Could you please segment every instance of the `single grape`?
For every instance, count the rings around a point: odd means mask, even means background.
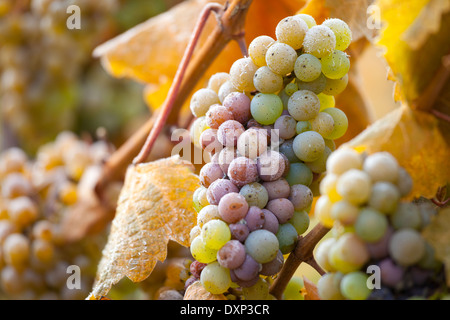
[[[264,181],[263,185],[268,195],[268,200],[271,200],[281,198],[288,198],[290,194],[290,186],[286,179],[282,178],[279,179],[275,181],[265,182]]]
[[[300,184],[295,184],[297,185],[292,185],[290,189],[290,193],[288,198],[291,202],[293,205],[295,210],[300,211],[304,210],[311,206],[312,202],[313,202],[313,194],[311,190],[308,186]]]
[[[286,167],[286,163],[285,159],[281,153],[274,151],[268,150],[258,158],[257,162],[258,170],[259,177],[264,181],[273,181],[277,180],[282,177],[285,171]]]
[[[220,201],[221,198],[226,194],[231,193],[229,192],[234,192],[238,193],[239,189],[229,180],[225,179],[219,179],[215,181],[214,181],[208,188],[206,193],[209,204],[218,205]]]
[[[299,134],[307,131],[311,131],[312,129],[311,123],[308,121],[298,121],[296,125],[296,134]]]
[[[206,118],[207,117],[203,116],[194,120],[194,121],[190,129],[190,138],[194,145],[200,148],[201,148],[200,139],[201,135],[205,130],[209,128],[206,122]]]
[[[202,132],[199,139],[199,144],[201,145],[202,149],[208,152],[213,155],[220,152],[223,148],[223,146],[219,141],[217,137],[217,130],[215,129],[211,129],[209,128]]]
[[[396,186],[388,182],[384,182],[380,181],[382,182],[377,182],[373,184],[371,193],[369,201],[369,206],[383,213],[388,214],[394,212],[397,207],[398,202],[400,199],[400,194]]]
[[[256,65],[261,67],[266,65],[266,53],[268,49],[271,45],[275,43],[274,39],[268,36],[264,35],[257,37],[253,39],[249,46],[248,51],[248,53],[250,57]]]
[[[290,219],[291,219],[295,211],[293,203],[287,199],[283,198],[278,198],[280,199],[275,199],[268,202],[266,209],[272,212],[277,218],[280,224],[284,224],[285,223]]]
[[[388,221],[386,216],[377,211],[370,208],[362,208],[355,224],[355,231],[358,236],[365,241],[369,243],[375,243],[381,240],[387,230],[388,226]]]
[[[208,82],[207,88],[212,90],[218,93],[220,88],[225,82],[230,80],[230,76],[228,73],[224,72],[219,72],[214,74],[210,77],[210,78]]]
[[[321,92],[323,91],[324,94],[329,95],[335,96],[343,92],[347,86],[348,84],[348,74],[339,79],[329,79],[325,77],[326,81],[325,80],[325,85]]]
[[[271,232],[275,234],[278,232],[279,225],[278,218],[270,211],[266,209],[262,209],[262,211],[264,215],[264,223],[262,227],[262,228]]]
[[[312,130],[317,132],[323,136],[325,138],[327,138],[334,133],[334,121],[333,117],[329,114],[325,112],[320,112],[317,116],[309,121],[311,125]]]
[[[278,118],[274,124],[274,128],[275,130],[279,130],[279,137],[286,140],[294,137],[296,133],[297,123],[295,119],[288,115],[283,115]]]
[[[284,224],[280,224],[279,229],[276,235],[277,238],[279,243],[279,247],[280,251],[284,254],[287,254],[291,252],[294,248],[298,240],[298,234],[295,228],[289,223],[282,223]]]
[[[297,53],[292,47],[287,44],[279,42],[274,42],[268,49],[265,57],[267,65],[273,72],[282,76],[286,75],[294,70],[295,62],[297,58]]]
[[[212,249],[218,250],[227,242],[231,239],[231,234],[230,230],[228,226],[225,222],[221,220],[214,219],[205,223],[202,228],[201,232],[201,236],[206,246]]]
[[[228,290],[231,284],[230,273],[228,269],[221,266],[217,262],[213,262],[204,267],[201,273],[200,278],[201,283],[205,289],[214,294],[220,294]]]
[[[320,185],[320,194],[328,196],[329,198],[332,202],[336,202],[342,200],[342,196],[337,192],[336,187],[338,179],[339,176],[335,174],[330,173],[326,173],[328,174],[321,180]]]
[[[22,229],[29,226],[32,223],[37,220],[39,214],[39,210],[36,203],[30,198],[26,196],[21,196],[10,200],[7,205],[8,214],[10,219],[18,228]]]
[[[195,92],[192,97],[190,103],[190,107],[192,114],[198,118],[204,116],[205,116],[211,105],[220,103],[218,95],[215,91],[206,88],[202,88]]]
[[[263,210],[255,206],[251,206],[253,207],[250,207],[244,219],[247,226],[250,232],[263,228],[265,220],[265,216]]]
[[[323,153],[325,149],[325,143],[323,137],[319,133],[312,131],[308,131],[300,134],[295,137],[293,144],[293,149],[297,157],[301,160],[306,162],[310,162],[318,159]]]
[[[292,95],[289,99],[288,104],[288,109],[289,113],[295,120],[300,121],[310,120],[315,118],[319,114],[320,106],[320,102],[317,96],[314,92],[307,90],[299,90]]]
[[[320,174],[326,171],[326,163],[328,158],[332,152],[326,145],[324,151],[319,157],[319,158],[313,161],[304,163],[311,169],[312,173]]]
[[[239,157],[231,161],[228,170],[228,176],[234,185],[238,187],[242,187],[246,184],[252,183],[257,181],[259,177],[258,172],[258,167],[256,161],[245,157]]]
[[[315,20],[311,15],[305,14],[298,14],[294,16],[294,18],[299,19],[301,19],[305,21],[308,26],[308,28],[310,28],[317,25],[316,21]]]
[[[235,239],[243,243],[249,234],[250,232],[248,226],[244,223],[242,223],[238,222],[240,223],[230,224],[229,226],[232,238],[233,239]]]
[[[341,294],[340,287],[341,281],[343,276],[344,275],[338,272],[334,272],[332,273],[328,273],[323,275],[319,280],[317,284],[318,294],[322,300],[343,300],[346,298]]]
[[[319,221],[322,225],[328,228],[332,228],[334,224],[334,221],[331,214],[331,209],[333,205],[328,196],[324,195],[323,195],[318,198],[314,210],[314,214],[315,216]]]
[[[269,200],[269,196],[268,192],[264,186],[259,183],[255,182],[253,183],[247,184],[242,187],[239,192],[244,197],[247,202],[249,206],[256,206],[260,208],[264,208]]]
[[[243,126],[240,122],[233,120],[227,120],[219,126],[217,133],[217,137],[219,141],[223,146],[227,147],[231,147],[236,146],[239,137],[245,130]]]
[[[325,137],[326,138],[332,140],[338,139],[344,135],[348,128],[348,119],[344,112],[341,110],[337,108],[328,108],[322,111],[325,113],[330,114],[334,121],[334,128],[332,132]]]
[[[382,284],[392,288],[395,288],[403,279],[404,273],[404,269],[400,266],[396,265],[391,259],[387,258],[379,262],[378,265],[380,268],[380,276]]]
[[[312,184],[313,178],[313,174],[310,168],[308,167],[303,163],[292,163],[290,166],[289,172],[285,178],[289,184],[290,186],[300,184],[308,186]]]
[[[251,113],[254,119],[259,123],[263,125],[268,125],[273,124],[281,116],[283,109],[283,104],[281,100],[277,95],[273,94],[267,94],[259,93],[251,100]]]
[[[304,288],[304,283],[302,278],[301,277],[293,276],[289,281],[283,293],[283,296],[285,300],[304,300],[304,297],[302,293],[302,289]]]
[[[217,253],[217,260],[221,266],[230,269],[234,269],[240,266],[244,262],[246,255],[245,248],[243,244],[237,240],[229,240]]]
[[[216,180],[224,178],[224,174],[219,164],[210,162],[210,163],[205,164],[201,169],[199,174],[200,182],[201,182],[203,186],[208,187],[210,186],[212,182],[216,181]]]
[[[300,161],[295,154],[293,150],[293,139],[290,139],[285,141],[280,145],[279,150],[279,152],[286,156],[288,160],[291,164],[295,163],[300,162]]]
[[[2,254],[4,259],[7,264],[12,266],[18,270],[23,270],[27,263],[28,263],[30,251],[30,243],[28,238],[24,235],[20,233],[12,233],[6,237],[3,243],[2,250]]]
[[[325,76],[329,79],[339,79],[345,76],[349,72],[350,68],[350,60],[345,52],[339,50],[335,50],[332,54],[324,57],[320,60],[322,67],[322,71]]]
[[[253,279],[258,276],[258,274],[261,268],[261,264],[256,261],[250,254],[246,254],[246,256],[244,262],[238,267],[234,269],[233,269],[235,276],[241,280],[248,281],[252,280]]]
[[[287,95],[290,96],[295,92],[298,91],[298,87],[296,83],[295,82],[291,82],[293,83],[290,83],[286,85],[284,90]]]
[[[300,79],[296,79],[296,83],[298,88],[298,90],[307,90],[312,92],[318,95],[321,93],[326,89],[327,85],[327,81],[331,81],[330,80],[329,78],[328,80],[322,72],[316,79],[308,82],[302,81]]]
[[[301,19],[297,19],[292,16],[283,19],[278,23],[276,27],[275,32],[277,39],[280,43],[284,43],[290,46],[296,50],[302,48],[303,42],[305,35],[308,30],[308,26],[305,21]]]
[[[223,101],[223,106],[227,108],[233,115],[233,119],[243,124],[247,123],[251,117],[250,108],[251,99],[244,93],[240,92],[232,92],[227,95]]]
[[[250,92],[255,90],[255,87],[253,83],[253,78],[258,68],[258,66],[254,64],[251,58],[240,58],[234,62],[230,69],[230,80],[234,88],[241,92],[245,91]]]
[[[354,150],[350,148],[340,148],[334,152],[330,155],[327,161],[327,173],[331,173],[339,175],[351,169],[361,169],[363,161],[359,153]]]
[[[370,259],[369,252],[367,248],[366,243],[362,240],[354,233],[345,233],[339,237],[335,245],[339,247],[339,252],[340,258],[349,263],[361,267],[367,263]]]
[[[297,78],[298,79],[304,82],[310,82],[317,79],[320,75],[322,71],[322,66],[320,60],[314,56],[310,54],[301,54],[297,59],[294,68],[294,72]]]
[[[418,207],[414,203],[406,202],[399,203],[397,208],[391,217],[391,222],[392,226],[396,229],[408,228],[415,229],[420,231],[422,224],[422,219],[420,211]]]
[[[412,189],[413,183],[412,179],[408,172],[404,169],[404,168],[400,167],[399,168],[398,176],[396,184],[399,192],[400,192],[401,197],[405,197],[406,196],[410,193]]]
[[[221,198],[218,207],[218,211],[222,219],[229,224],[238,222],[246,216],[249,206],[244,196],[238,193],[233,192],[225,195]]]
[[[283,80],[282,76],[271,71],[267,66],[263,66],[256,71],[254,75],[253,82],[256,90],[262,93],[275,93],[281,90],[283,86]]]
[[[228,95],[234,92],[236,92],[238,91],[233,85],[230,79],[229,81],[224,82],[220,88],[218,94],[218,96],[220,103],[224,103],[225,100]]]
[[[356,221],[359,215],[359,208],[356,206],[345,200],[341,200],[335,203],[334,203],[332,207],[330,212],[332,219],[339,221],[342,225],[353,225]]]
[[[209,127],[214,129],[218,129],[220,125],[224,122],[228,120],[234,120],[233,114],[225,107],[221,105],[217,104],[213,105],[212,105],[206,114],[206,123]]]
[[[217,157],[217,160],[221,168],[224,173],[227,173],[230,164],[234,159],[238,157],[237,151],[234,147],[230,146],[231,147],[226,147],[222,149],[219,153]]]
[[[243,295],[245,300],[268,300],[269,298],[269,283],[261,278],[258,278],[258,281],[253,285],[248,287],[244,287],[242,290]]]
[[[372,186],[371,180],[369,176],[366,172],[360,170],[354,169],[350,169],[344,173],[339,177],[337,181],[336,188],[337,192],[346,200],[353,204],[358,205],[365,203],[369,200]]]
[[[256,261],[260,263],[265,263],[269,262],[274,259],[277,255],[279,248],[279,243],[277,237],[272,232],[262,229],[251,232],[245,241],[245,246],[246,250],[251,257]]]
[[[391,237],[394,231],[392,227],[390,226],[389,226],[382,238],[377,242],[373,243],[367,243],[367,248],[369,252],[370,257],[374,259],[381,259],[386,257],[389,255],[388,248]]]
[[[334,96],[323,94],[325,93],[319,93],[318,96],[320,103],[321,106],[320,111],[322,111],[325,109],[331,108],[335,107],[335,100]]]
[[[218,207],[217,205],[207,205],[201,209],[197,216],[197,225],[201,228],[206,223],[211,220],[215,219],[219,219],[221,218]]]
[[[325,20],[322,24],[323,25],[330,28],[332,30],[336,37],[336,49],[344,51],[343,50],[347,49],[350,44],[352,40],[352,33],[350,29],[346,23],[343,20],[335,18],[333,19],[329,19]]]
[[[296,230],[298,235],[300,235],[304,233],[308,230],[310,224],[310,220],[308,212],[304,210],[300,211],[295,211],[292,218],[288,221]]]
[[[319,26],[314,26],[309,29],[305,36],[303,44],[304,50],[305,52],[313,55],[318,58],[324,57],[330,54],[335,50],[336,46],[336,37],[332,30],[326,26],[323,25]]]
[[[326,238],[322,240],[319,243],[316,248],[314,252],[314,256],[316,260],[320,267],[321,267],[326,271],[330,272],[335,271],[335,270],[331,264],[329,258],[329,252],[336,242],[335,238],[330,237],[332,238]]]
[[[371,289],[368,288],[367,282],[368,276],[361,271],[357,271],[344,275],[341,281],[340,287],[342,295],[346,298],[352,300],[366,300],[371,293]]]
[[[397,160],[390,153],[386,152],[378,152],[368,156],[365,160],[363,165],[363,169],[370,177],[374,182],[379,181],[385,181],[389,182],[396,183],[397,181],[399,170],[399,166]]]
[[[267,133],[265,130],[261,130],[257,128],[250,128],[241,134],[237,142],[237,150],[241,155],[251,159],[255,159],[266,151],[268,147],[268,142]]]

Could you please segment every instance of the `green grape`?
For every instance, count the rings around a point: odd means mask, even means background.
[[[275,41],[274,39],[266,35],[262,35],[257,37],[253,39],[249,46],[248,51],[249,56],[257,66],[262,67],[262,66],[266,66],[266,53],[268,49]]]
[[[259,123],[265,125],[269,125],[274,123],[281,115],[283,111],[283,104],[281,100],[277,95],[273,94],[267,94],[259,93],[251,100],[251,113],[254,119]]]
[[[202,88],[194,93],[191,99],[190,103],[190,107],[192,114],[199,118],[206,115],[206,113],[211,105],[215,104],[220,103],[218,95],[215,91],[206,88]]]
[[[267,191],[265,187],[259,183],[255,182],[253,183],[247,184],[241,188],[239,192],[246,200],[249,206],[256,206],[262,209],[265,207],[268,202],[269,198],[268,192]]]
[[[301,54],[297,59],[295,63],[294,70],[296,77],[300,80],[304,82],[309,82],[317,79],[321,75],[322,71],[322,65],[320,60],[314,56],[310,54]]]
[[[318,96],[320,102],[321,108],[320,106],[320,111],[323,111],[324,109],[331,108],[335,107],[335,100],[334,96],[327,95],[323,93],[319,93]]]
[[[327,273],[322,276],[319,280],[317,286],[319,297],[323,300],[344,300],[345,298],[341,293],[340,289],[340,285],[343,277],[343,274],[339,272],[333,272],[331,273]]]
[[[275,32],[277,39],[280,43],[284,43],[296,50],[301,49],[305,35],[308,30],[308,26],[305,21],[301,19],[297,19],[292,16],[283,19],[278,23],[276,27]]]
[[[306,34],[304,39],[303,46],[305,52],[313,55],[318,58],[324,57],[330,54],[335,50],[336,44],[336,37],[332,30],[326,26],[320,25],[322,26],[314,26],[310,28]]]
[[[355,223],[355,231],[358,236],[363,240],[369,243],[375,243],[379,241],[385,234],[387,230],[388,226],[388,221],[386,216],[375,210],[370,208],[362,208],[360,213]]]
[[[201,233],[202,238],[206,246],[212,249],[216,249],[216,250],[220,249],[223,245],[231,239],[231,234],[230,230],[228,226],[225,222],[221,220],[214,219],[205,223],[202,228]]]
[[[389,251],[390,255],[396,263],[402,266],[409,266],[413,265],[417,263],[421,260],[424,255],[426,250],[425,246],[425,242],[419,232],[415,230],[411,229],[400,229],[394,233],[390,239],[389,244]]]
[[[298,234],[296,230],[293,225],[287,222],[287,223],[280,224],[278,231],[276,235],[277,238],[279,243],[279,250],[284,254],[291,252],[294,248],[298,240]]]
[[[308,186],[312,183],[313,178],[313,174],[310,168],[308,167],[303,163],[297,162],[299,163],[291,163],[290,166],[286,179],[288,182],[290,186],[298,184],[300,184]]]
[[[364,273],[360,271],[356,271],[345,275],[344,276],[341,281],[340,287],[342,295],[346,298],[352,300],[366,300],[370,296],[371,292],[367,284],[368,276]]]
[[[320,106],[320,102],[317,96],[314,92],[307,90],[299,90],[294,93],[289,99],[288,104],[288,109],[289,113],[295,120],[300,121],[310,120],[314,118],[319,114]]]
[[[339,79],[346,75],[350,68],[350,61],[346,53],[342,51],[335,50],[332,54],[324,57],[320,60],[323,74],[330,79]]]
[[[287,84],[284,90],[287,95],[290,96],[295,92],[298,91],[298,87],[296,83],[294,82],[292,83]]]
[[[327,136],[326,137],[326,138],[331,140],[335,140],[343,136],[346,132],[348,128],[348,119],[344,112],[341,110],[337,108],[330,108],[323,110],[324,113],[328,113],[333,118],[334,122],[334,128],[331,134]]]
[[[310,120],[312,130],[317,132],[325,138],[327,138],[333,134],[334,130],[334,121],[333,117],[329,114],[324,112],[320,112],[315,118]]]
[[[255,90],[255,87],[253,83],[253,79],[255,74],[258,69],[258,65],[254,64],[251,58],[242,58],[235,61],[231,67],[229,72],[230,76],[230,80],[234,88],[241,92],[245,91],[250,92]]]
[[[311,15],[305,14],[298,14],[293,17],[295,18],[299,18],[305,21],[308,27],[309,28],[310,28],[317,25],[316,21],[315,20]]]
[[[312,131],[306,131],[296,136],[293,143],[293,149],[297,157],[302,161],[306,162],[310,162],[319,159],[323,153],[325,149],[325,143],[323,137],[319,133]]]
[[[324,94],[336,96],[344,91],[348,84],[348,74],[346,74],[346,75],[339,79],[330,79],[326,78],[326,82],[324,87],[321,92],[323,91]]]
[[[298,121],[296,127],[296,133],[299,134],[307,131],[311,131],[312,129],[311,123],[308,121]]]
[[[314,80],[309,82],[305,82],[298,79],[296,79],[296,83],[298,87],[299,90],[308,90],[314,92],[315,94],[319,94],[323,92],[325,89],[327,85],[327,79],[323,73],[321,73],[318,78]]]
[[[322,173],[326,171],[326,163],[328,158],[332,152],[326,145],[324,151],[319,158],[313,161],[304,163],[311,169],[312,173],[318,173],[316,174]]]
[[[251,232],[248,236],[245,241],[245,245],[246,251],[254,260],[260,263],[266,263],[272,261],[277,255],[279,248],[279,243],[277,237],[271,232],[267,230],[263,229],[259,229]]]
[[[284,76],[293,71],[294,69],[295,62],[297,58],[297,54],[295,50],[290,46],[284,43],[276,42],[267,49],[266,56],[266,61],[267,65],[273,72],[278,74]]]
[[[243,295],[245,300],[268,300],[269,298],[269,283],[263,279],[259,277],[257,283],[249,287],[243,287],[242,290]]]
[[[194,191],[193,198],[193,206],[196,211],[196,212],[200,212],[200,211],[202,208],[199,201],[199,194],[202,190],[202,188],[206,188],[202,186],[200,187]]]
[[[334,33],[336,37],[336,49],[339,50],[346,50],[350,44],[352,40],[352,33],[350,29],[346,23],[343,20],[334,18],[336,19],[328,19],[323,22],[322,25],[329,27]]]
[[[287,222],[290,223],[296,230],[298,235],[300,235],[304,233],[308,230],[310,224],[310,220],[309,215],[307,211],[303,210],[304,211],[295,211],[293,217]]]
[[[369,206],[385,214],[389,214],[394,212],[400,199],[400,194],[398,190],[394,184],[387,182],[380,181],[373,184],[371,195],[369,201]],[[420,226],[420,222],[417,225],[418,228]]]
[[[253,82],[256,89],[257,90],[262,93],[275,93],[281,90],[283,86],[283,77],[271,71],[267,66],[263,66],[256,71],[254,75]]]
[[[208,291],[214,294],[219,294],[223,293],[228,290],[231,285],[231,281],[229,269],[220,266],[218,262],[213,262],[205,266],[202,271],[200,275],[200,281],[204,288]]]
[[[210,263],[216,260],[217,252],[219,250],[212,249],[206,246],[205,243],[200,234],[200,236],[195,237],[192,241],[190,245],[190,249],[191,253],[195,260],[202,263]]]
[[[336,149],[336,144],[333,140],[329,139],[324,139],[326,147],[328,147],[333,153]]]
[[[293,276],[289,281],[283,293],[284,300],[304,300],[304,297],[302,293],[302,289],[304,288],[304,282],[302,278],[301,277]]]
[[[420,211],[418,207],[414,203],[406,202],[399,203],[397,208],[391,217],[391,222],[392,226],[396,229],[408,228],[413,229],[420,230],[422,226],[422,220]]]

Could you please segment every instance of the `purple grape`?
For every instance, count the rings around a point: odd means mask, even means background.
[[[213,129],[218,129],[220,125],[226,121],[230,120],[234,120],[234,118],[232,112],[222,105],[216,104],[217,105],[212,105],[206,114],[206,122],[209,127]]]
[[[297,122],[294,118],[289,115],[281,115],[276,121],[274,124],[274,129],[279,131],[279,137],[283,139],[289,139],[293,138],[296,134],[296,130]]]
[[[217,180],[216,180],[208,187],[207,192],[207,199],[210,204],[214,205],[218,205],[220,201],[221,198],[225,195],[231,192],[236,192],[238,194],[239,190],[230,180],[226,179],[219,179]]]
[[[255,230],[263,228],[265,221],[265,216],[263,210],[258,207],[254,206],[251,206],[248,211],[248,212],[245,217],[245,220],[248,228],[250,232],[254,231]]]
[[[202,270],[207,264],[199,262],[195,260],[195,261],[192,262],[190,266],[190,271],[192,275],[196,278],[199,278]]]
[[[283,255],[281,251],[278,251],[277,255],[272,261],[262,264],[262,268],[260,272],[261,275],[270,276],[274,275],[281,271],[282,268],[284,263],[284,259]]]
[[[258,174],[258,167],[255,160],[250,159],[243,157],[238,157],[231,162],[228,168],[228,176],[230,179],[236,186],[241,187],[247,184],[257,181],[259,177]]]
[[[296,185],[291,186],[290,194],[288,198],[292,203],[294,205],[294,209],[298,211],[304,210],[307,208],[312,204],[313,200],[313,194],[310,188],[304,185],[298,184]]]
[[[229,224],[238,222],[245,217],[249,208],[248,204],[244,196],[237,193],[232,192],[227,194],[222,197],[219,203],[218,208],[219,213],[222,219]]]
[[[222,144],[218,141],[217,134],[217,130],[215,129],[205,129],[200,136],[200,143],[203,149],[213,155],[218,154],[223,148]]]
[[[283,198],[278,198],[280,199],[275,199],[268,202],[266,209],[272,212],[277,218],[280,224],[284,224],[285,223],[290,219],[291,219],[295,211],[293,203],[287,199]]]
[[[200,182],[201,182],[203,186],[208,187],[216,180],[224,178],[224,173],[220,167],[219,164],[210,162],[210,163],[205,164],[201,169],[199,174]]]
[[[253,278],[247,281],[242,280],[237,277],[234,271],[235,270],[230,270],[230,276],[232,281],[242,288],[248,288],[253,286],[257,283],[259,279],[259,275],[257,275]]]
[[[226,147],[221,150],[218,156],[218,162],[222,169],[224,173],[228,173],[228,169],[231,162],[238,157],[237,150],[233,147]]]
[[[392,235],[394,231],[392,227],[388,227],[383,237],[378,242],[374,243],[366,243],[370,257],[374,259],[381,259],[387,257],[389,253],[389,243]]]
[[[239,122],[235,120],[227,120],[219,126],[217,134],[218,139],[221,144],[226,147],[231,147],[236,146],[239,137],[245,130],[242,124]]]
[[[260,178],[264,181],[273,181],[277,180],[282,177],[285,171],[285,164],[286,166],[285,160],[282,155],[278,152],[270,150],[267,151],[258,158],[257,164],[258,166],[258,171]]]
[[[271,232],[275,234],[278,232],[279,227],[279,223],[277,218],[273,213],[266,209],[262,209],[262,210],[264,214],[264,223],[262,228]]]
[[[238,267],[234,269],[233,270],[236,277],[241,280],[246,281],[252,280],[253,278],[257,276],[261,268],[261,264],[257,262],[248,254],[246,254],[244,262]]]
[[[223,101],[223,106],[229,110],[232,114],[235,120],[241,123],[241,124],[245,124],[251,117],[250,106],[251,100],[245,93],[239,92],[232,92],[226,96],[226,97]]]
[[[248,236],[250,232],[248,226],[244,223],[237,223],[233,224],[230,224],[229,226],[231,234],[232,239],[235,239],[243,243],[246,239]]]
[[[385,285],[393,288],[395,287],[402,281],[404,273],[404,269],[400,266],[396,265],[390,258],[386,258],[379,263],[380,271],[381,282]]]
[[[290,194],[290,188],[291,188],[288,182],[283,178],[277,180],[268,182],[264,182],[263,185],[267,191],[269,197],[269,201],[272,200],[280,198],[288,198]]]
[[[234,269],[242,265],[246,257],[245,247],[242,243],[237,240],[230,240],[218,251],[217,255],[217,259],[220,265],[226,268],[230,269]]]

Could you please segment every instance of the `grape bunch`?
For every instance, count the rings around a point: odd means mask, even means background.
[[[315,256],[319,264],[328,272],[319,280],[318,288],[321,299],[349,299],[354,300],[377,299],[402,299],[417,295],[427,295],[420,287],[439,276],[442,264],[436,260],[433,249],[421,235],[421,231],[429,222],[436,211],[429,202],[409,202],[401,199],[409,194],[412,188],[412,179],[406,170],[400,166],[397,161],[389,152],[379,152],[368,155],[359,153],[351,148],[342,147],[331,154],[327,162],[327,174],[320,184],[321,195],[315,206],[315,215],[323,225],[333,230],[334,236],[323,240],[316,249]],[[380,270],[369,282],[379,280],[381,287],[377,288],[368,285],[368,281],[374,270]]]
[[[6,150],[0,154],[0,298],[8,299],[84,299],[92,287],[100,252],[107,238],[102,234],[87,237],[80,242],[66,243],[61,230],[61,224],[65,217],[77,204],[83,194],[86,178],[92,174],[92,170],[106,159],[112,151],[111,146],[104,141],[89,143],[78,138],[74,133],[62,132],[57,136],[56,140],[40,147],[35,160],[30,160],[23,150],[15,147]],[[80,267],[81,289],[70,289],[65,283],[71,274],[67,268],[72,265]],[[121,187],[111,185],[107,193],[114,202]]]
[[[319,26],[311,16],[301,14],[284,18],[276,27],[276,40],[266,35],[255,38],[248,47],[248,55],[235,61],[228,72],[215,73],[209,80],[208,85],[193,94],[190,107],[195,119],[191,127],[191,139],[196,146],[204,150],[205,158],[210,159],[201,169],[199,174],[201,185],[195,192],[193,202],[198,214],[197,224],[191,231],[190,249],[194,260],[191,271],[193,275],[188,284],[198,279],[210,293],[224,293],[231,287],[241,287],[245,298],[269,298],[268,285],[284,264],[284,255],[293,251],[298,239],[309,227],[309,213],[313,198],[312,185],[325,170],[327,158],[336,147],[333,140],[340,138],[347,130],[348,122],[345,112],[335,107],[334,96],[343,91],[348,83],[349,60],[344,51],[351,42],[351,31],[343,20],[329,19]]]

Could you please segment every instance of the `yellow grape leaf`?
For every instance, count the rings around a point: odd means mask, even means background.
[[[448,31],[450,27],[450,0],[379,0],[375,3],[380,9],[380,15],[384,29],[382,30],[377,44],[385,48],[385,57],[392,70],[395,79],[400,86],[397,90],[403,100],[407,101],[410,106],[419,98],[435,75],[442,63],[442,57],[450,53],[450,39]]]
[[[167,255],[167,245],[169,240],[173,240],[184,246],[189,246],[189,234],[192,227],[196,225],[196,214],[192,206],[192,194],[199,185],[198,175],[193,174],[193,166],[188,162],[182,160],[177,156],[168,158],[128,167],[124,185],[119,198],[115,217],[112,223],[110,234],[97,270],[97,278],[91,296],[96,297],[106,296],[112,286],[126,276],[134,282],[142,281],[149,276],[158,260],[163,262]]]
[[[209,292],[204,288],[200,282],[201,281],[197,281],[193,283],[187,288],[187,289],[184,296],[184,300],[227,300],[227,298],[222,294],[213,294]]]
[[[407,170],[413,179],[414,187],[408,199],[420,196],[432,198],[439,187],[450,181],[450,145],[450,133],[441,131],[439,127],[439,121],[429,113],[413,110],[404,105],[375,122],[355,138],[345,144],[359,151],[365,151],[369,154],[385,150],[395,156],[401,166]]]
[[[369,7],[373,4],[374,0],[312,0],[303,8],[298,12],[301,13],[309,14],[313,16],[318,24],[329,18],[338,18],[344,20],[349,26],[352,32],[353,41],[356,41],[364,37],[371,40],[376,36],[376,29],[372,28],[368,28],[368,17],[369,19],[368,11]]]
[[[425,229],[422,233],[425,239],[431,244],[435,251],[436,257],[442,261],[445,265],[446,272],[447,286],[450,286],[450,221],[450,208],[447,208],[440,210],[437,216],[433,217],[433,219],[429,225]]]

